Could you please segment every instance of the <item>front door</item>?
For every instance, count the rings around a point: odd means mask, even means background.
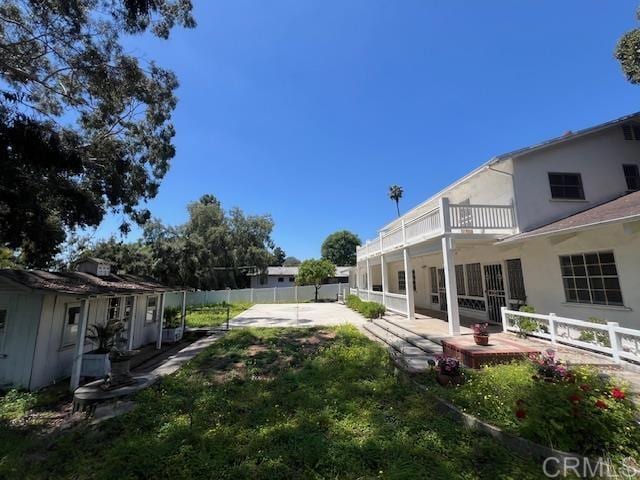
[[[441,311],[447,311],[447,301],[445,281],[445,275],[444,268],[440,268],[438,271],[438,286],[439,302]]]
[[[494,322],[501,322],[501,307],[506,306],[505,290],[501,264],[484,265],[485,281],[485,287],[487,299],[487,309],[490,320]]]

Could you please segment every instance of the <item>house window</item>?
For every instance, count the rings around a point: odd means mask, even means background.
[[[156,296],[152,296],[147,298],[146,310],[145,317],[145,323],[150,324],[148,323],[153,323],[157,321],[158,297]]]
[[[403,271],[398,271],[398,287],[399,291],[404,292],[406,292],[406,283],[405,272]]]
[[[456,282],[456,286],[458,295],[466,295],[464,272],[464,265],[455,265]]]
[[[81,306],[77,303],[75,303],[66,305],[63,330],[62,347],[66,347],[75,344],[76,342],[77,335],[80,318]]]
[[[512,259],[506,260],[509,290],[509,296],[511,300],[516,300],[522,303],[526,302],[526,294],[524,284],[521,260],[519,259]]]
[[[622,296],[613,251],[598,252],[564,256],[560,256],[560,262],[566,301],[573,303],[584,303],[608,305],[623,305]]]
[[[480,263],[474,263],[465,265],[465,270],[467,281],[468,290],[467,291],[468,296],[482,297],[484,293],[482,282],[482,278],[481,267]]]
[[[437,268],[435,267],[430,267],[431,288],[431,293],[437,294],[438,292]],[[433,302],[436,303],[438,302]]]
[[[107,321],[112,320],[119,319],[120,312],[121,298],[119,297],[114,297],[109,299],[107,314]]]
[[[623,125],[622,128],[623,135],[625,140],[640,140],[640,126],[636,125]]]
[[[638,165],[632,164],[623,164],[623,169],[628,191],[635,191],[640,190],[640,170]]]
[[[412,281],[413,291],[417,291],[416,277],[416,273],[415,270],[412,270]]]
[[[548,173],[549,180],[552,199],[573,199],[584,200],[584,193],[581,178],[581,174],[577,173]]]
[[[276,280],[280,283],[284,282],[284,278],[282,277],[278,277],[278,280]]]

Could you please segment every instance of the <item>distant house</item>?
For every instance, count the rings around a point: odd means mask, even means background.
[[[250,274],[251,280],[251,288],[270,288],[291,287],[295,286],[299,268],[297,265],[292,267],[268,267],[266,272]],[[326,284],[341,283],[348,283],[349,277],[349,272],[352,267],[336,267],[336,274],[325,282]]]
[[[78,386],[82,368],[82,356],[96,347],[84,338],[89,325],[102,324],[113,318],[124,321],[128,346],[131,350],[158,340],[161,336],[165,293],[177,290],[137,276],[111,273],[111,263],[91,257],[78,264],[74,272],[59,273],[37,270],[0,269],[0,387],[14,386],[33,390],[71,376],[72,389]]]

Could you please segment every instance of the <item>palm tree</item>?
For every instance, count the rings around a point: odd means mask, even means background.
[[[399,201],[402,197],[403,193],[403,188],[397,185],[391,185],[389,188],[389,198],[394,201],[395,201],[397,210],[398,217],[400,217],[399,205]]]

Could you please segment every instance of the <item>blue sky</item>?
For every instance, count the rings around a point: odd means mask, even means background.
[[[400,184],[406,191],[400,207],[405,211],[494,155],[640,110],[640,87],[627,84],[612,53],[620,34],[636,26],[637,0],[596,1],[590,0],[485,1],[401,0],[300,1],[194,0],[197,29],[173,32],[169,41],[140,37],[128,43],[129,50],[175,71],[180,78],[179,103],[174,116],[177,154],[157,196],[149,205],[154,216],[171,225],[186,221],[186,204],[206,193],[215,194],[227,209],[236,206],[251,214],[271,213],[275,222],[274,239],[288,254],[303,258],[318,257],[323,238],[337,229],[350,229],[366,240],[395,215],[395,207],[386,195],[389,184]],[[95,234],[97,238],[115,232],[120,219],[108,218]]]

